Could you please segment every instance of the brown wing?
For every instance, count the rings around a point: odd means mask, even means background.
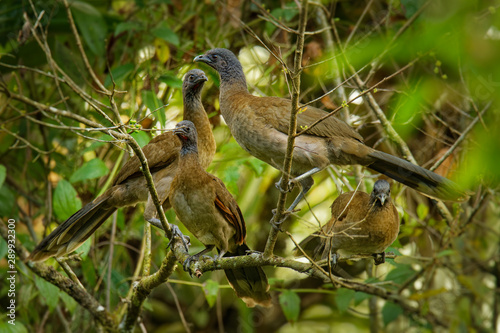
[[[268,121],[278,130],[288,135],[290,117],[291,101],[287,99],[275,97],[265,97],[263,98],[256,98],[253,108],[257,108],[257,113]],[[351,138],[363,142],[362,136],[356,132],[353,128],[333,115],[322,121],[307,132],[308,134],[327,138],[337,136]],[[304,129],[317,120],[327,115],[327,112],[307,105],[305,110],[297,115],[297,131]]]
[[[216,206],[231,225],[233,225],[236,230],[235,239],[235,243],[239,245],[244,243],[246,236],[246,228],[244,219],[239,207],[233,197],[230,193],[226,188],[223,182],[217,177],[213,176],[213,180],[215,183],[216,194],[215,203]]]
[[[351,224],[356,223],[366,218],[370,207],[369,203],[370,195],[364,192],[359,191],[355,192],[350,192],[340,195],[332,204],[331,208],[332,218],[328,224],[323,227],[323,231],[330,233],[338,233],[343,231],[350,227]]]
[[[167,166],[174,162],[178,157],[181,146],[179,139],[172,132],[165,132],[152,139],[147,145],[142,148],[145,155],[148,161],[148,164],[151,172],[154,172]],[[142,176],[142,172],[140,169],[141,164],[137,156],[134,156],[128,160],[118,173],[116,177],[113,185],[117,185],[122,183],[129,179]]]

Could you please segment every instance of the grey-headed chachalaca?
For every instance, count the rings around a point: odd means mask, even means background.
[[[385,261],[385,249],[394,242],[399,232],[399,218],[398,213],[390,198],[390,184],[384,180],[378,180],[374,185],[371,195],[361,191],[353,191],[342,194],[335,199],[331,207],[332,218],[318,231],[309,236],[298,244],[312,260],[328,259],[331,255],[334,260],[337,253],[344,255],[352,254],[371,255],[375,256],[375,263],[379,264]],[[296,254],[302,255],[297,249]]]
[[[134,156],[125,163],[118,173],[111,188],[78,211],[61,224],[46,237],[41,242],[32,252],[29,259],[35,261],[44,260],[52,256],[58,257],[74,251],[95,232],[117,208],[127,206],[134,205],[139,202],[147,202],[145,208],[144,219],[161,228],[161,224],[156,217],[156,209],[153,203],[140,168],[141,164],[138,158]],[[143,149],[159,196],[165,210],[169,208],[168,195],[172,181],[177,171],[181,141],[171,132],[165,132],[153,138]],[[216,145],[207,115],[201,101],[201,92],[207,77],[203,71],[196,69],[189,71],[185,76],[183,83],[184,118],[193,122],[200,133],[200,163],[205,169],[210,163],[215,153]],[[174,231],[179,232],[177,228],[173,225]]]
[[[295,141],[291,174],[301,185],[302,191],[288,210],[293,209],[314,183],[311,175],[325,168],[330,164],[345,165],[360,164],[402,183],[432,198],[447,200],[458,201],[467,197],[455,183],[430,171],[402,159],[364,145],[362,137],[347,124],[335,116],[330,116],[312,128],[310,124],[326,115],[325,111],[309,106],[297,115],[297,129],[309,128],[306,133],[297,137]],[[217,48],[195,57],[194,61],[206,63],[220,74],[220,109],[223,117],[236,141],[249,153],[281,171],[286,152],[291,106],[291,100],[277,97],[258,97],[249,93],[241,64],[238,59],[229,49]]]
[[[190,121],[182,121],[176,125],[174,132],[180,139],[182,143],[178,171],[172,183],[169,196],[170,202],[178,218],[197,239],[206,246],[205,250],[188,258],[184,265],[186,270],[192,261],[216,247],[219,252],[215,259],[223,257],[243,256],[250,250],[245,241],[246,235],[246,228],[243,216],[235,200],[220,179],[206,172],[200,164],[197,145],[197,134],[196,129]],[[269,306],[271,301],[268,291],[269,287],[266,276],[261,267],[246,267],[234,269],[225,270],[226,277],[238,296],[250,307],[257,305]]]

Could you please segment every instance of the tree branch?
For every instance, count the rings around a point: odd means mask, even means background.
[[[26,262],[29,253],[23,245],[16,239],[15,250],[17,255],[21,261],[25,262],[31,271],[68,294],[70,296],[79,304],[90,312],[96,320],[96,321],[100,323],[106,332],[117,332],[117,325],[114,317],[94,298],[82,287],[67,277],[58,272],[51,266],[40,263]],[[8,229],[3,221],[0,225],[0,235],[8,242]]]
[[[172,250],[170,251],[164,259],[159,270],[153,274],[142,278],[141,281],[137,283],[131,296],[127,307],[127,311],[122,319],[119,327],[121,332],[132,332],[135,324],[140,313],[144,300],[148,297],[152,290],[167,281],[168,277],[172,274],[176,266],[177,259]]]
[[[272,256],[277,239],[279,231],[275,224],[285,218],[285,208],[289,179],[293,157],[293,153],[295,138],[297,127],[297,115],[299,111],[300,84],[300,80],[302,69],[302,58],[304,45],[305,31],[307,20],[308,0],[303,0],[300,11],[299,22],[299,33],[297,38],[294,62],[294,70],[291,74],[292,84],[292,104],[288,136],[287,149],[283,166],[283,170],[280,182],[281,186],[276,212],[271,221],[272,228],[271,228],[266,245],[264,255],[268,257]]]

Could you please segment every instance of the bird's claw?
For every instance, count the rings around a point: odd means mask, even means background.
[[[294,178],[293,178],[289,180],[288,185],[288,192],[291,192],[299,182]]]
[[[385,252],[380,252],[382,253],[375,253],[371,255],[374,257],[374,261],[375,265],[379,265],[385,263]]]
[[[174,224],[169,224],[172,232],[172,236],[167,246],[167,248],[169,248],[175,238],[176,237],[180,237],[186,251],[187,253],[189,250],[190,240],[189,236],[183,234],[180,230],[178,226]]]
[[[283,193],[288,193],[292,191],[296,184],[296,181],[293,179],[289,180],[288,184],[286,188],[283,188],[282,184],[282,180],[280,179],[275,185],[278,190]]]
[[[287,218],[293,213],[300,211],[300,209],[295,210],[287,210],[282,213],[280,219],[276,221],[274,221],[274,216],[276,215],[277,211],[277,209],[274,209],[272,210],[273,218],[270,223],[271,223],[273,227],[281,231],[282,231],[280,228],[281,224],[286,221]]]
[[[336,253],[331,253],[331,258],[330,265],[332,270],[337,266],[338,260],[338,254]]]
[[[196,254],[190,256],[184,261],[183,266],[184,271],[188,272],[191,278],[193,273],[190,267],[193,262],[197,262],[200,258],[200,257],[209,259],[213,259],[213,258],[207,255]]]

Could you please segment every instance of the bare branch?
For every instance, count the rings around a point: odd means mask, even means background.
[[[276,223],[282,220],[285,216],[285,207],[288,188],[289,178],[293,157],[293,152],[297,127],[297,115],[299,111],[300,80],[302,69],[302,57],[304,45],[304,36],[307,20],[308,0],[303,0],[300,11],[299,22],[299,33],[297,37],[294,64],[294,70],[291,74],[292,84],[292,106],[290,118],[287,147],[286,153],[283,165],[283,172],[280,181],[282,189],[279,195],[276,213],[275,213],[271,222],[272,227],[269,234],[265,249],[264,255],[268,257],[272,256],[275,244],[277,240],[279,230],[276,227]]]
[[[42,263],[38,263],[28,262],[27,265],[31,271],[68,294],[70,296],[83,307],[89,311],[106,332],[115,332],[117,325],[112,315],[93,297],[83,288],[69,278],[59,273],[51,266],[46,265]],[[16,241],[15,250],[21,261],[26,262],[29,253],[17,239]],[[7,241],[8,239],[8,231],[7,227],[4,223],[0,223],[0,235]]]

